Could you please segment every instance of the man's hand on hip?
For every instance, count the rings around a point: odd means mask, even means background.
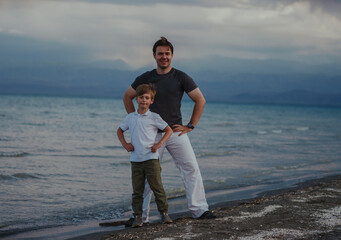
[[[186,126],[180,125],[178,124],[176,124],[172,126],[173,128],[173,132],[180,132],[179,136],[183,135],[184,134],[192,131],[193,129]]]

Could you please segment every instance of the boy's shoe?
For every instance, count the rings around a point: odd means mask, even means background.
[[[211,219],[216,218],[216,215],[212,212],[208,210],[209,211],[205,211],[198,219]]]
[[[124,225],[126,226],[124,227],[132,227],[133,223],[135,219],[134,216],[132,216],[129,218],[130,219],[126,221]]]
[[[140,227],[142,227],[143,223],[142,218],[142,216],[135,216],[134,221],[132,225],[133,228]]]
[[[173,222],[167,213],[163,213],[161,216],[162,222],[164,224],[168,224],[173,223]]]

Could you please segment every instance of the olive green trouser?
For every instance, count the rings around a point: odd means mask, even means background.
[[[157,205],[158,210],[160,214],[168,212],[168,205],[166,195],[162,184],[161,175],[161,170],[160,161],[157,159],[153,159],[142,162],[131,162],[132,180],[133,193],[132,196],[132,205],[133,211],[135,216],[141,216],[142,214],[143,198],[143,194],[145,186],[145,180],[146,178],[155,196],[155,201]]]

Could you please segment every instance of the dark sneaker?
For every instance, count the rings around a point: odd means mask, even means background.
[[[211,219],[216,218],[216,215],[212,212],[208,210],[209,211],[205,211],[198,219]]]
[[[173,223],[173,222],[167,213],[165,213],[161,215],[162,223],[164,224],[168,224]]]
[[[142,216],[135,216],[134,221],[132,225],[133,228],[140,227],[144,226],[143,225]]]
[[[126,221],[124,225],[126,226],[124,227],[132,227],[132,223],[133,224],[135,218],[133,217],[135,216],[131,216],[129,219],[129,220]]]

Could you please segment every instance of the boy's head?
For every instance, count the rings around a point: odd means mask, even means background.
[[[138,104],[138,112],[140,113],[144,113],[149,107],[153,102],[156,94],[155,88],[150,84],[142,84],[136,88],[136,100]]]
[[[155,94],[156,96],[156,91],[153,85],[151,84],[143,84],[139,85],[136,89],[136,97],[138,97],[146,93],[149,94],[150,94],[152,100],[154,100]]]

